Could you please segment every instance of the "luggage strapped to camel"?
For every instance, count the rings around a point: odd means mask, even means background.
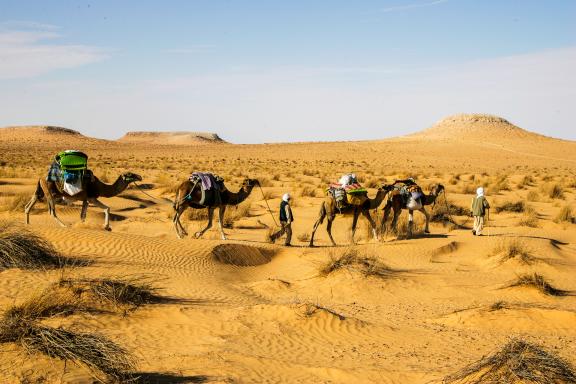
[[[65,150],[57,154],[50,168],[48,175],[47,180],[58,183],[61,189],[70,195],[74,195],[82,191],[82,180],[88,173],[87,166],[88,156],[83,152],[75,150]]]
[[[183,198],[186,200],[191,200],[193,191],[200,185],[201,199],[198,203],[200,205],[219,205],[221,202],[221,192],[225,189],[224,184],[224,179],[217,175],[211,173],[199,172],[194,172],[189,177],[190,182],[192,183],[192,187],[189,193]]]
[[[366,200],[367,196],[367,190],[356,182],[356,183],[344,185],[337,183],[332,184],[327,188],[326,193],[334,198],[336,202],[336,207],[340,210],[344,208],[349,205],[360,205]]]

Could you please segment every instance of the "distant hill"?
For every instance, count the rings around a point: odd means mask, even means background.
[[[12,126],[0,128],[0,141],[5,142],[13,142],[21,144],[32,143],[60,143],[68,145],[72,145],[82,143],[93,143],[106,140],[95,139],[82,135],[80,132],[67,128],[55,126],[39,125],[34,125],[30,126]]]
[[[502,139],[506,140],[515,139],[526,139],[545,140],[551,138],[525,130],[511,123],[506,119],[496,116],[484,114],[458,114],[444,118],[429,128],[417,133],[411,136],[430,138],[465,139],[488,139],[491,141]]]
[[[188,132],[184,131],[172,132],[165,132],[151,131],[147,132],[143,131],[129,132],[119,139],[118,142],[131,143],[142,143],[160,145],[192,145],[212,143],[225,143],[216,133],[196,132]]]

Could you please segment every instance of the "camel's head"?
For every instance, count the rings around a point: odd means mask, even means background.
[[[439,184],[431,186],[431,194],[437,196],[445,190],[445,188],[442,184]]]
[[[255,185],[259,184],[259,181],[256,179],[245,178],[243,182],[241,188],[245,191],[247,192],[251,190]]]
[[[380,190],[387,192],[388,192],[394,189],[394,185],[393,184],[387,185],[389,184],[382,184],[380,188]]]
[[[121,177],[125,182],[129,183],[137,181],[142,181],[142,177],[141,176],[131,172],[126,172],[121,175]]]

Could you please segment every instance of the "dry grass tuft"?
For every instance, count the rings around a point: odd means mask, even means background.
[[[564,193],[563,188],[560,184],[556,183],[549,183],[542,186],[542,192],[547,196],[550,198],[555,199],[560,199],[564,197]]]
[[[447,384],[452,383],[472,383],[477,384],[500,383],[533,383],[537,384],[558,383],[576,383],[576,374],[572,366],[560,357],[546,351],[538,346],[519,339],[514,339],[507,343],[500,351],[482,359],[466,367],[455,373],[444,378],[443,382]]]
[[[250,200],[247,200],[235,206],[230,206],[226,209],[224,217],[224,221],[223,226],[227,228],[233,228],[234,222],[243,218],[250,216],[251,202]]]
[[[495,210],[496,213],[505,212],[513,212],[520,213],[525,211],[526,209],[526,205],[524,201],[522,200],[518,200],[520,201],[512,202],[508,201],[503,204],[496,207]]]
[[[538,215],[534,209],[528,206],[518,222],[518,225],[523,226],[525,226],[535,228],[539,226],[538,223]]]
[[[527,274],[519,276],[517,280],[508,285],[507,287],[516,287],[520,286],[527,287],[533,287],[537,289],[544,294],[552,296],[566,296],[572,293],[569,291],[558,289],[554,287],[549,283],[546,280],[542,275],[535,273],[533,274]]]
[[[508,239],[504,239],[497,244],[492,251],[492,255],[500,257],[500,262],[504,262],[511,259],[515,259],[519,261],[524,264],[531,265],[536,261],[535,257],[531,255],[529,250],[526,245],[517,238],[510,238]]]
[[[532,190],[527,193],[527,201],[532,202],[536,202],[540,200],[540,196],[538,192],[534,190]]]
[[[159,290],[149,280],[143,277],[124,277],[116,279],[105,278],[99,279],[61,279],[57,284],[60,288],[65,288],[71,291],[86,302],[96,302],[117,309],[134,310],[143,305],[159,303],[167,299],[157,294]]]
[[[364,276],[389,277],[398,272],[383,263],[374,257],[361,254],[354,248],[349,248],[342,252],[336,253],[331,252],[329,261],[320,267],[319,271],[319,275],[325,277],[334,272],[343,269],[358,272]]]
[[[30,200],[32,193],[19,193],[12,196],[3,197],[0,204],[0,211],[11,212],[23,212],[26,205]]]
[[[67,291],[49,289],[51,290],[45,290],[31,297],[21,304],[9,307],[4,313],[4,317],[11,317],[29,320],[35,320],[59,316],[66,316],[79,313],[89,313],[94,311],[82,304],[79,298]]]
[[[84,366],[90,370],[94,377],[106,382],[112,381],[121,382],[124,378],[129,377],[130,372],[134,370],[135,364],[128,351],[101,335],[90,333],[78,333],[59,328],[48,327],[13,314],[5,315],[0,320],[0,343],[14,343],[24,349],[29,356],[33,356],[39,352],[49,357],[73,362]]]
[[[563,206],[558,213],[554,219],[554,222],[559,223],[566,223],[564,222],[572,223],[576,221],[571,207],[567,204],[567,205]]]
[[[63,267],[66,263],[66,259],[60,255],[48,241],[18,225],[8,222],[0,222],[0,270],[9,268],[32,269],[45,269]]]

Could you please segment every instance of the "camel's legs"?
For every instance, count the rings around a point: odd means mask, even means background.
[[[324,206],[322,206],[320,210],[320,213],[318,218],[314,225],[313,230],[311,234],[309,245],[311,247],[313,247],[313,245],[315,233],[320,224],[322,223],[326,215],[326,212]]]
[[[430,218],[428,213],[423,206],[420,210],[424,215],[426,219],[425,229],[424,232],[428,234],[429,233],[429,222]]]
[[[187,206],[185,205],[179,205],[174,216],[173,221],[174,226],[176,231],[179,238],[182,238],[188,234],[184,227],[183,226],[180,220],[182,213],[186,210]]]
[[[29,224],[29,215],[31,210],[34,206],[38,200],[36,193],[34,193],[32,197],[25,207],[25,220],[26,224]]]
[[[388,201],[385,206],[384,208],[384,212],[383,217],[381,222],[380,231],[384,235],[387,231],[387,221],[389,217],[391,209],[392,209],[392,205],[391,201]]]
[[[88,205],[88,201],[86,200],[84,200],[82,204],[81,215],[81,221],[85,223],[87,211]]]
[[[219,228],[222,240],[227,240],[226,236],[223,230],[223,225],[224,215],[226,207],[226,205],[220,205],[219,210],[218,223],[219,221]]]
[[[199,238],[208,230],[212,227],[213,216],[214,212],[214,207],[208,207],[208,223],[206,227],[202,230],[195,233],[195,237],[198,238]]]
[[[56,204],[52,197],[48,195],[46,195],[46,199],[48,206],[50,215],[55,219],[60,226],[65,227],[67,226],[57,217],[56,210]]]
[[[399,217],[401,213],[401,209],[400,208],[398,209],[393,209],[393,217],[391,225],[391,227],[395,234],[396,232],[397,234],[397,224]]]
[[[359,215],[359,210],[358,208],[354,208],[353,219],[351,231],[351,244],[355,244],[354,238],[357,224],[358,219]]]
[[[105,222],[104,229],[106,230],[110,230],[110,224],[109,226],[110,216],[110,208],[95,198],[89,198],[91,199],[87,200],[95,206],[104,210],[105,218]]]
[[[328,217],[327,226],[327,231],[331,242],[333,246],[336,246],[336,244],[332,236],[331,230],[333,221],[334,221],[335,217],[334,215]]]
[[[413,210],[409,210],[408,221],[408,228],[407,237],[412,237],[413,221],[414,216],[413,214]]]
[[[361,213],[366,217],[370,224],[372,229],[374,239],[377,240],[378,240],[378,236],[376,228],[376,224],[372,217],[371,216],[369,210],[363,210]]]

